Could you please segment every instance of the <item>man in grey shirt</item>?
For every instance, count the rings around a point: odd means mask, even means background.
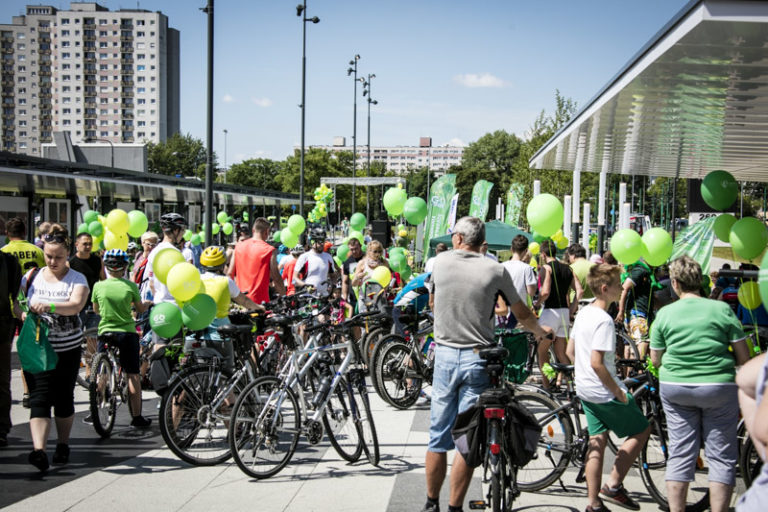
[[[447,451],[455,449],[450,431],[458,414],[473,405],[479,395],[489,386],[489,378],[485,370],[485,362],[478,357],[475,348],[494,344],[494,311],[497,297],[502,297],[519,321],[540,339],[549,335],[551,331],[540,326],[531,312],[519,298],[511,278],[502,265],[483,256],[480,251],[485,235],[484,223],[476,217],[464,217],[456,223],[452,237],[453,250],[436,258],[430,285],[430,306],[435,314],[434,333],[436,343],[430,425],[430,437],[426,458],[427,502],[422,512],[439,512],[438,498],[447,470]],[[457,453],[451,470],[449,512],[460,512],[474,469],[467,466],[462,456]]]

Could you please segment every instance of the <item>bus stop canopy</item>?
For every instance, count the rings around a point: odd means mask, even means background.
[[[760,0],[694,0],[688,4],[648,42],[571,121],[554,135],[530,160],[531,168],[691,178],[701,178],[714,169],[726,169],[739,181],[768,181],[768,2]]]

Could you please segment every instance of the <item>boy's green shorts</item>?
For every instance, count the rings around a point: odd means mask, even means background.
[[[635,435],[645,430],[650,425],[630,393],[627,393],[628,403],[624,404],[615,399],[605,403],[594,403],[582,400],[582,404],[586,415],[589,434],[594,436],[609,430],[614,432],[619,438]]]

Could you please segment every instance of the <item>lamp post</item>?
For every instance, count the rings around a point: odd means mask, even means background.
[[[355,203],[356,187],[354,180],[356,177],[356,97],[357,99],[356,93],[358,80],[357,76],[358,66],[357,64],[360,58],[360,54],[356,54],[353,59],[349,63],[350,66],[347,71],[347,76],[353,75],[354,81],[354,91],[353,114],[353,179],[352,192],[351,213],[355,213]]]
[[[226,173],[227,167],[227,137],[228,131],[227,129],[223,129],[224,139],[224,169]]]
[[[371,176],[370,168],[371,162],[370,125],[371,127],[371,104],[375,105],[379,102],[371,98],[371,79],[377,76],[374,74],[367,74],[367,80],[363,80],[363,97],[367,97],[368,108],[367,115],[367,177]],[[370,186],[366,186],[366,218],[370,223]]]
[[[316,16],[309,19],[306,15],[306,0],[303,3],[296,6],[297,16],[302,17],[303,46],[302,57],[302,94],[300,107],[301,109],[301,139],[300,162],[300,179],[299,189],[300,196],[299,213],[303,218],[304,212],[304,170],[305,148],[305,102],[306,80],[306,26],[307,22],[311,22],[316,25],[321,20]]]
[[[111,149],[111,168],[115,168],[114,157],[114,146],[113,142],[107,139],[104,139],[92,137],[87,137],[83,140],[87,143],[94,142],[106,142],[110,145]]]
[[[214,82],[213,80],[214,64],[214,0],[208,0],[206,7],[201,10],[207,14],[207,82],[206,131],[206,158],[205,181],[205,201],[204,205],[205,233],[205,245],[210,246],[213,240],[211,226],[213,223],[213,203],[214,199],[213,188],[213,105]]]

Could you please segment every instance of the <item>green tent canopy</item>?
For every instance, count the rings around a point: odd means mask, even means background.
[[[489,250],[498,251],[509,250],[511,245],[512,239],[519,234],[525,236],[531,243],[533,240],[532,235],[517,228],[496,220],[485,222],[486,238],[489,246]],[[450,233],[442,236],[431,239],[429,243],[430,249],[430,254],[434,254],[434,249],[438,243],[443,242],[451,249],[452,246]]]

